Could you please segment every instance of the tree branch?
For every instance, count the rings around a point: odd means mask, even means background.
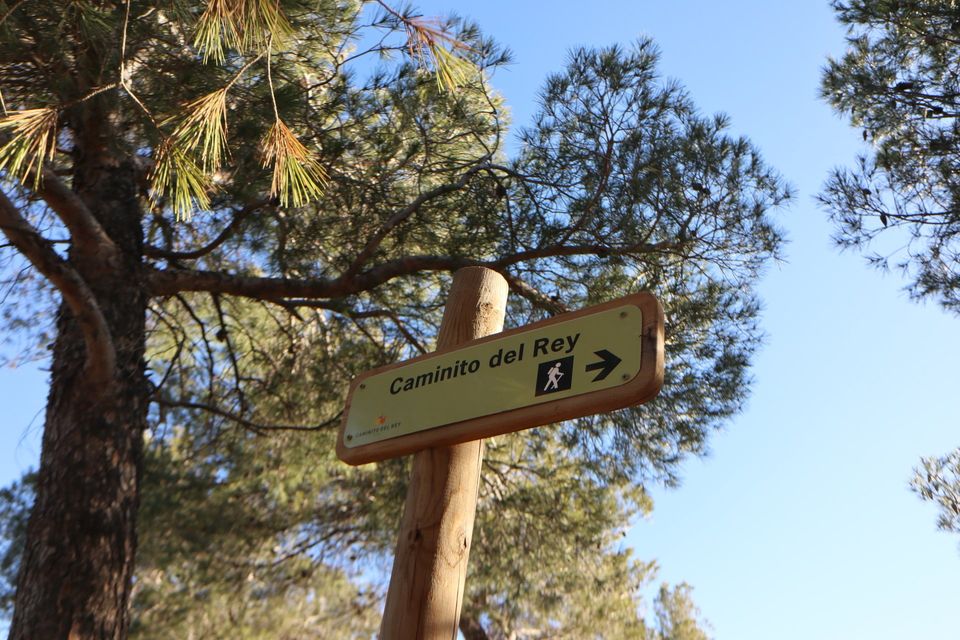
[[[453,271],[461,267],[483,265],[481,261],[445,256],[413,256],[388,262],[349,278],[342,277],[334,279],[297,279],[235,275],[217,272],[181,269],[155,270],[147,274],[151,293],[158,296],[169,295],[184,291],[205,291],[265,300],[278,300],[286,298],[338,298],[370,290],[396,277],[423,271]]]
[[[422,354],[429,351],[406,326],[402,321],[397,313],[388,309],[373,309],[358,311],[343,303],[324,300],[298,299],[286,299],[274,301],[278,304],[292,311],[297,307],[318,308],[332,311],[353,319],[384,317],[389,318],[408,342],[412,345]]]
[[[656,243],[616,247],[601,245],[588,245],[552,246],[509,254],[498,259],[485,261],[451,256],[429,255],[409,256],[382,263],[364,272],[353,275],[345,274],[336,278],[298,279],[236,275],[217,272],[181,269],[154,270],[147,275],[151,294],[157,296],[170,295],[184,291],[203,291],[241,296],[255,299],[277,301],[285,298],[326,299],[343,297],[371,290],[394,278],[421,272],[452,271],[469,266],[484,266],[505,274],[507,267],[526,261],[563,256],[592,255],[604,256],[619,255],[637,255],[676,251],[683,249],[683,243]]]
[[[70,232],[73,245],[81,252],[86,255],[96,256],[103,260],[112,260],[118,253],[118,248],[91,212],[76,193],[66,186],[54,172],[48,168],[43,168],[42,179],[36,192],[59,217]]]
[[[480,622],[477,616],[465,614],[461,616],[458,627],[459,631],[463,634],[465,640],[490,640],[490,638]]]
[[[511,290],[531,302],[538,307],[545,309],[553,314],[565,313],[571,310],[559,300],[549,297],[523,280],[511,274],[503,274]]]
[[[158,396],[152,399],[163,407],[201,410],[225,418],[238,424],[258,435],[265,435],[271,431],[317,431],[322,430],[338,423],[342,416],[342,411],[325,421],[315,425],[270,425],[258,423],[231,412],[212,405],[183,400],[166,398]]]
[[[472,177],[482,170],[490,168],[484,163],[473,167],[462,175],[457,181],[441,185],[420,195],[406,206],[394,212],[369,240],[353,261],[344,274],[344,277],[351,277],[359,273],[365,263],[373,255],[384,239],[393,229],[406,220],[424,204],[432,199],[462,189]]]
[[[205,246],[189,251],[177,251],[149,245],[145,245],[144,252],[149,257],[170,260],[194,260],[209,254],[220,246],[230,238],[243,221],[247,219],[249,215],[269,204],[269,200],[262,200],[250,204],[235,212],[233,218],[215,238]]]
[[[227,328],[225,315],[221,306],[219,294],[213,293],[211,296],[218,318],[220,329],[216,335],[226,346],[227,353],[229,357],[234,375],[234,387],[240,406],[241,412],[246,412],[247,408],[246,398],[242,386],[242,379],[238,359],[230,337],[230,333]]]
[[[50,247],[49,243],[22,216],[11,200],[0,189],[0,228],[10,241],[33,265],[45,277],[57,288],[78,322],[86,346],[86,380],[93,386],[106,386],[114,377],[116,356],[110,330],[94,295],[80,275]]]

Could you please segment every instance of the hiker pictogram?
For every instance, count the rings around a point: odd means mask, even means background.
[[[548,381],[543,391],[548,391],[552,388],[555,389],[559,389],[559,379],[564,375],[561,369],[561,363],[557,362],[547,371]]]
[[[549,360],[539,365],[538,370],[536,392],[536,396],[568,390],[572,387],[573,366],[574,356],[569,356],[564,358]]]

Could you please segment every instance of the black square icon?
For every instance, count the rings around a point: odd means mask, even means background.
[[[536,395],[538,396],[571,389],[572,381],[574,355],[563,358],[549,360],[539,365],[537,379]]]

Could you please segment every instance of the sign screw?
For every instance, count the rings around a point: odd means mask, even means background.
[[[630,377],[628,373],[625,373],[621,375],[623,381],[626,381],[630,379]]]
[[[359,386],[360,389],[365,389],[366,387],[365,383],[361,383]]]
[[[353,438],[354,437],[350,434],[349,433],[346,437],[347,440],[352,440]]]
[[[626,311],[622,311],[618,314],[621,319],[626,318],[628,314],[627,313]]]

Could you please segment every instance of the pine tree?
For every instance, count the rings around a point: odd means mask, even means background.
[[[661,585],[654,604],[656,620],[653,636],[653,640],[710,640],[698,619],[700,615],[698,608],[693,604],[691,596],[692,588],[684,582],[671,589],[667,584]]]
[[[922,499],[935,502],[941,511],[936,524],[942,530],[956,533],[960,531],[960,447],[946,455],[939,457],[929,457],[921,459],[921,466],[916,469],[911,485],[913,489]]]
[[[514,324],[639,289],[655,290],[671,313],[667,389],[658,403],[558,427],[524,442],[530,464],[500,471],[519,489],[549,455],[578,461],[580,475],[629,510],[638,483],[675,480],[678,460],[703,450],[708,434],[737,411],[746,396],[748,361],[759,340],[753,282],[782,242],[767,213],[790,195],[749,142],[726,135],[726,119],[701,117],[679,85],[657,83],[653,44],[574,53],[567,71],[548,80],[540,116],[521,136],[521,151],[512,161],[503,153],[503,106],[487,85],[486,70],[504,55],[469,23],[433,22],[383,6],[313,1],[107,2],[80,0],[63,5],[18,2],[1,13],[0,49],[5,107],[0,163],[6,179],[0,211],[11,275],[28,265],[37,279],[10,278],[11,300],[57,299],[50,390],[34,507],[23,542],[11,637],[120,638],[131,627],[127,604],[135,590],[134,610],[144,621],[183,576],[232,577],[233,594],[261,606],[327,584],[333,593],[350,577],[341,560],[325,564],[319,553],[378,552],[391,545],[397,511],[367,507],[403,495],[403,460],[356,471],[334,464],[332,440],[346,381],[362,370],[431,348],[451,270],[481,264],[504,273],[514,294],[509,316]],[[11,327],[44,339],[29,303],[10,310]],[[135,587],[136,521],[140,511],[153,530],[143,534],[145,558]],[[227,576],[220,569],[240,556],[253,559]],[[192,563],[181,577],[168,559],[188,557]],[[239,573],[277,562],[275,573]],[[167,517],[185,525],[163,536]],[[371,54],[401,57],[368,63]]]
[[[832,3],[840,21],[848,27],[848,50],[840,60],[830,60],[823,76],[822,95],[863,132],[863,139],[871,145],[851,169],[834,170],[819,198],[837,224],[838,245],[866,250],[877,243],[883,248],[867,257],[872,264],[886,269],[891,260],[911,279],[909,290],[914,299],[934,299],[949,311],[960,315],[960,100],[960,5],[934,0],[860,0]],[[956,475],[960,466],[957,451],[940,458],[925,458],[912,483],[923,499],[936,500],[942,506],[941,528],[956,528]]]
[[[838,245],[868,251],[869,262],[884,269],[892,263],[909,275],[911,296],[934,299],[954,313],[960,313],[960,250],[957,240],[960,223],[960,146],[960,81],[956,72],[960,61],[960,6],[938,0],[857,0],[832,3],[839,19],[848,29],[848,49],[841,58],[829,61],[822,78],[822,96],[854,126],[862,129],[864,141],[870,145],[852,167],[833,170],[819,198],[836,224]]]

